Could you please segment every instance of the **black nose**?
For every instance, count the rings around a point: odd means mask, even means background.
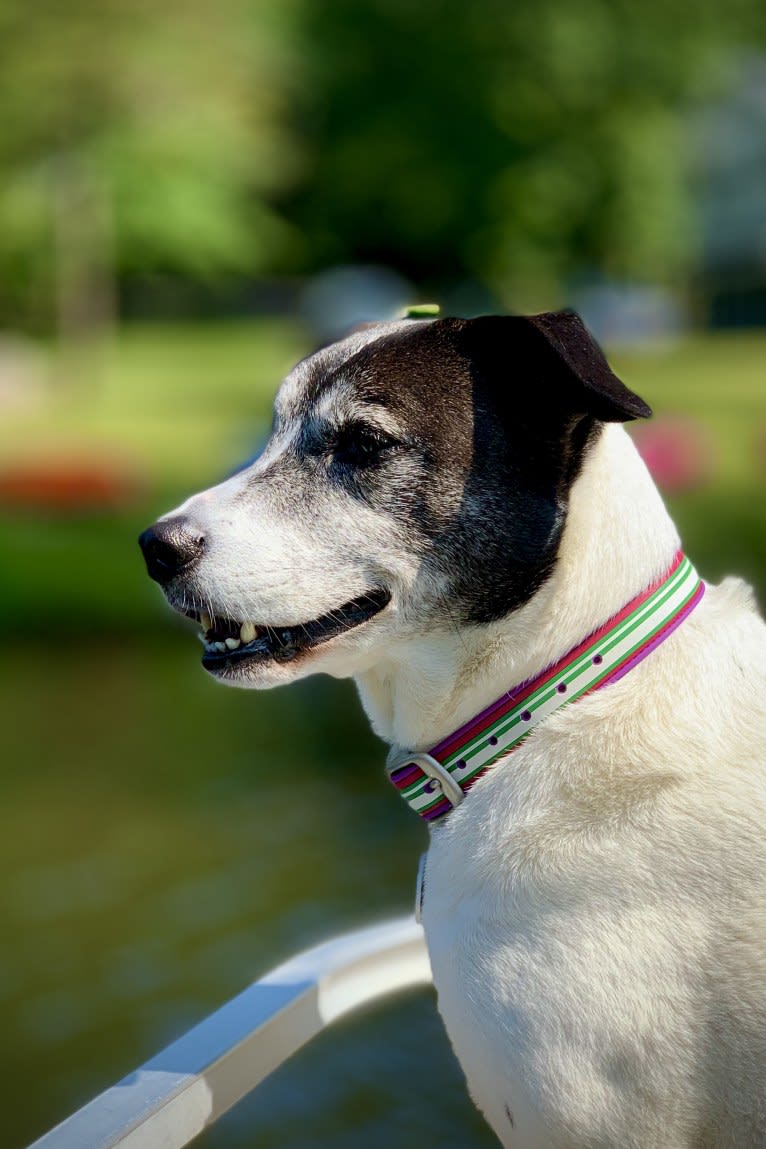
[[[197,558],[204,547],[204,537],[192,529],[184,518],[176,518],[157,522],[141,534],[138,541],[143,552],[149,576],[160,584],[166,584]]]

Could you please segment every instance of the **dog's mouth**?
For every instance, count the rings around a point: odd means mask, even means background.
[[[202,664],[209,671],[216,673],[248,660],[260,662],[274,661],[280,663],[289,662],[305,652],[361,625],[382,611],[390,601],[391,593],[383,588],[373,588],[363,595],[315,619],[300,624],[282,627],[257,624],[249,620],[239,621],[212,615],[203,610],[184,608],[182,613],[197,620],[202,627],[204,648]]]

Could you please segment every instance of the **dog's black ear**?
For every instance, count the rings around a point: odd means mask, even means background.
[[[507,379],[511,371],[522,370],[525,383],[532,388],[544,388],[539,397],[544,401],[547,388],[553,386],[560,401],[573,412],[587,414],[606,422],[622,422],[652,415],[651,408],[638,396],[627,388],[612,371],[602,351],[577,314],[571,311],[545,313],[534,316],[484,317],[468,322],[465,331],[471,345],[471,357],[477,356],[485,374],[491,366],[496,379],[501,373]]]
[[[561,365],[583,389],[585,399],[590,405],[586,411],[604,421],[623,421],[652,416],[651,408],[638,396],[627,388],[611,369],[603,352],[575,312],[568,310],[527,317],[527,321],[543,339],[559,360]]]

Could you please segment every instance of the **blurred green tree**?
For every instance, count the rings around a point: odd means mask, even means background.
[[[686,116],[691,105],[735,81],[740,54],[763,40],[765,10],[761,0],[735,0],[723,6],[712,0],[479,0],[431,0],[423,5],[404,0],[315,0],[306,11],[305,37],[312,73],[303,131],[315,146],[307,180],[285,207],[308,233],[315,264],[356,259],[391,263],[425,284],[469,276],[484,282],[512,307],[549,306],[578,272],[591,271],[613,277],[673,283],[687,270],[697,242],[690,195]]]
[[[298,153],[284,127],[283,107],[292,69],[290,53],[291,1],[251,3],[246,0],[166,0],[160,5],[143,0],[39,0],[0,0],[0,314],[6,320],[55,322],[63,335],[78,335],[102,326],[114,316],[117,272],[162,268],[194,277],[259,269],[292,242],[289,230],[268,206],[268,199],[294,172]]]
[[[392,265],[426,287],[467,279],[488,285],[510,308],[550,306],[581,273],[671,283],[684,279],[698,246],[691,190],[688,108],[736,81],[741,53],[763,43],[766,11],[761,0],[580,0],[433,0],[420,5],[393,0],[168,0],[159,6],[146,0],[0,0],[0,320],[43,323],[53,317],[64,334],[92,330],[113,317],[118,276],[160,270],[195,279],[314,269],[340,261],[378,261]]]

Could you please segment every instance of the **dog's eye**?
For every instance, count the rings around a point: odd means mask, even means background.
[[[332,462],[346,466],[361,467],[370,465],[398,446],[396,440],[373,428],[362,424],[355,424],[343,428],[339,431],[332,448]]]

